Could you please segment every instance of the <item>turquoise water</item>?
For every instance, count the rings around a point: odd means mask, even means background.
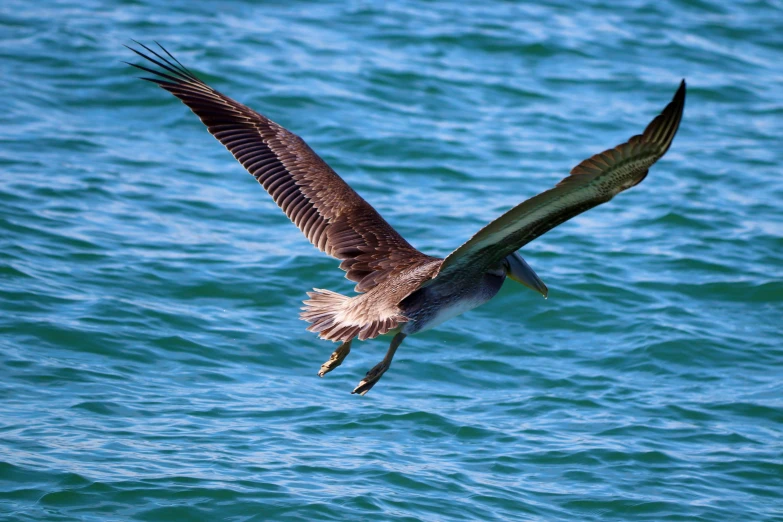
[[[726,2],[695,0],[516,4],[302,2],[286,8],[232,0],[217,7],[193,2],[6,2],[0,8],[0,168],[0,519],[7,520],[668,520],[783,520],[783,177],[783,5],[780,1]],[[558,182],[578,161],[639,133],[686,77],[690,89],[683,124],[671,149],[640,186],[563,225],[524,248],[523,254],[551,289],[548,301],[511,283],[489,304],[403,343],[391,370],[365,398],[348,393],[385,352],[387,339],[357,344],[344,365],[321,380],[315,374],[335,346],[317,339],[297,317],[305,292],[315,286],[348,293],[352,287],[332,260],[315,250],[193,115],[172,96],[142,81],[122,60],[138,61],[124,46],[134,39],[160,42],[213,86],[299,133],[418,249],[444,256],[499,213]]]

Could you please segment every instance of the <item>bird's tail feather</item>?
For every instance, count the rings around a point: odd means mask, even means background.
[[[302,320],[313,323],[308,327],[308,331],[317,332],[321,338],[336,341],[347,341],[355,337],[361,328],[361,325],[342,325],[340,319],[344,310],[344,306],[350,298],[341,294],[327,290],[315,288],[313,292],[308,292],[309,300],[304,301],[305,306],[300,316]]]
[[[314,289],[313,292],[308,292],[309,300],[304,301],[305,306],[300,316],[304,320],[313,324],[308,327],[308,331],[317,332],[322,339],[345,342],[355,338],[362,340],[370,339],[390,332],[408,320],[395,307],[391,312],[382,309],[378,310],[374,297],[370,294],[365,294],[352,298],[328,290]]]

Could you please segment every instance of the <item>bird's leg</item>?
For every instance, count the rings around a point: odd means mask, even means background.
[[[331,371],[342,364],[343,361],[350,352],[350,347],[352,340],[342,343],[331,355],[329,360],[321,365],[321,367],[318,373],[319,377],[323,377],[327,373]]]
[[[372,388],[389,368],[394,355],[397,349],[407,335],[401,332],[396,334],[392,340],[389,348],[383,360],[370,370],[356,388],[351,393],[364,395]]]

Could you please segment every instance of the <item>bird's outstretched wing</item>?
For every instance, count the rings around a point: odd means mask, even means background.
[[[133,48],[128,48],[161,69],[135,64],[128,64],[156,76],[143,78],[157,84],[177,97],[197,115],[209,130],[259,182],[291,220],[318,249],[342,261],[340,267],[347,272],[346,277],[357,282],[356,291],[367,292],[396,271],[434,259],[415,249],[381,217],[379,213],[338,176],[301,138],[260,114],[213,89],[200,80],[161,46],[164,55],[139,43],[148,54]]]
[[[608,201],[617,194],[641,182],[646,176],[650,167],[667,152],[677,131],[683,112],[686,88],[684,79],[672,100],[658,116],[648,125],[643,134],[634,136],[626,142],[583,161],[571,170],[570,175],[558,183],[556,187],[540,194],[518,205],[484,227],[469,240],[445,258],[436,277],[441,278],[457,273],[472,272],[484,272],[526,244],[560,224],[591,208]]]

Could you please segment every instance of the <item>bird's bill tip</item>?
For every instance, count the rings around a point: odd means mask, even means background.
[[[539,293],[546,298],[548,295],[548,288],[540,278],[527,263],[517,252],[505,258],[507,269],[507,276],[511,279]]]

